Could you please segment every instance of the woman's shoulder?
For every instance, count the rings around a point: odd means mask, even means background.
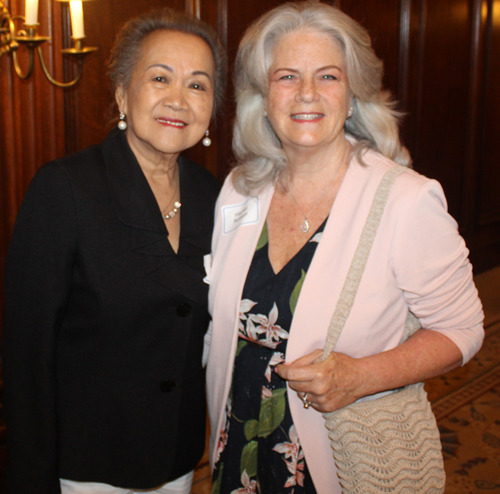
[[[438,181],[427,177],[412,169],[408,169],[399,176],[392,186],[385,208],[386,225],[406,225],[401,231],[408,227],[412,228],[419,221],[446,217],[445,222],[451,224],[456,228],[456,223],[448,213],[448,206],[444,191]],[[354,172],[358,181],[365,181],[363,190],[372,199],[379,184],[386,172],[396,167],[402,166],[374,151],[368,151],[364,157],[365,165],[353,164],[356,168]]]
[[[64,176],[71,181],[75,180],[84,181],[86,176],[90,179],[95,176],[96,172],[103,169],[104,165],[104,161],[102,152],[101,145],[94,145],[84,149],[64,156],[56,159],[45,164],[38,170],[35,177],[42,178],[54,178],[58,176]]]
[[[361,164],[355,159],[353,165],[356,169],[356,172],[366,180],[378,184],[381,180],[387,171],[396,167],[401,167],[406,169],[404,173],[398,177],[393,186],[393,197],[408,201],[423,194],[429,194],[445,202],[444,193],[440,184],[437,180],[427,177],[411,168],[401,165],[373,150],[368,150],[363,156],[363,164]]]
[[[179,158],[179,163],[182,175],[184,175],[189,181],[194,181],[202,188],[209,193],[218,195],[222,185],[221,181],[211,173],[211,172],[201,165],[181,155]]]
[[[90,177],[88,173],[80,172],[88,167],[84,164],[95,163],[95,150],[86,149],[49,162],[41,166],[34,175],[25,194],[16,222],[18,223],[27,217],[33,215],[33,208],[38,211],[42,216],[55,218],[68,217],[74,209],[76,190],[92,192],[99,188],[93,172]]]
[[[69,154],[46,163],[37,170],[31,182],[31,186],[42,185],[48,186],[57,184],[77,181],[81,183],[85,182],[85,176],[90,175],[89,180],[93,181],[97,170],[102,167],[103,163],[102,154],[100,150],[100,146],[91,146],[91,147]]]

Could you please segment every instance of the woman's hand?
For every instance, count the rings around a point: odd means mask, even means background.
[[[301,400],[306,392],[308,400],[313,408],[322,413],[334,411],[352,403],[362,396],[361,386],[362,382],[361,370],[358,364],[359,359],[353,358],[341,353],[331,353],[324,361],[320,361],[323,351],[315,349],[315,351],[296,360],[292,363],[279,365],[275,369],[276,373],[282,378],[288,381],[290,388],[297,392]]]
[[[308,400],[313,408],[323,413],[337,410],[350,404],[362,397],[388,390],[395,389],[441,375],[462,365],[463,357],[457,345],[446,336],[435,331],[422,329],[414,334],[404,343],[390,350],[362,358],[353,358],[345,354],[332,352],[325,361],[320,361],[323,351],[317,350],[290,363],[278,365],[275,369],[279,376],[288,381],[290,388],[296,391],[302,400],[306,392]]]

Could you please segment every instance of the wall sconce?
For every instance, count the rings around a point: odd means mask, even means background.
[[[11,16],[4,3],[0,0],[0,57],[4,54],[12,54],[15,70],[20,79],[27,79],[32,75],[34,63],[34,50],[37,48],[43,71],[50,82],[59,87],[66,88],[75,85],[80,79],[83,69],[83,60],[85,56],[98,49],[94,47],[83,47],[84,33],[83,12],[82,1],[88,0],[56,0],[60,2],[70,2],[72,37],[75,47],[61,50],[63,54],[68,54],[76,58],[78,62],[78,75],[73,81],[65,83],[54,80],[51,76],[46,66],[40,45],[51,38],[37,35],[38,20],[38,0],[25,0],[25,16]],[[29,61],[27,73],[23,73],[18,61],[16,52],[20,45],[26,47],[29,51]],[[24,21],[24,30],[19,30],[16,35],[14,22],[17,18]]]

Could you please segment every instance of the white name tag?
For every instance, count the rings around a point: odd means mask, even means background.
[[[222,206],[223,226],[223,234],[227,234],[235,230],[241,226],[254,224],[258,222],[260,213],[259,206],[259,198],[249,198],[246,202],[234,205]]]
[[[210,254],[204,255],[204,266],[206,274],[205,278],[203,278],[203,282],[207,284],[210,284],[211,277],[212,265],[213,258],[211,252]]]

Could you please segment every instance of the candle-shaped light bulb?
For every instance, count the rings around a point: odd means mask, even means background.
[[[80,39],[85,37],[84,30],[83,13],[82,0],[71,0],[70,3],[70,8],[72,31],[72,36],[76,39]]]
[[[25,24],[32,26],[36,25],[38,20],[38,0],[25,0]]]

